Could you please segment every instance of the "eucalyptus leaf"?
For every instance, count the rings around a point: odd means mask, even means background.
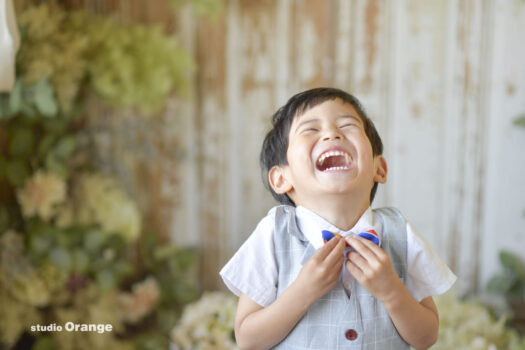
[[[24,160],[11,160],[7,162],[5,172],[6,170],[6,176],[11,185],[15,187],[19,187],[23,186],[26,180],[30,175],[30,171],[28,166]]]
[[[102,231],[96,230],[92,230],[94,231],[87,232],[85,236],[84,237],[84,247],[89,251],[93,253],[98,252],[100,248],[103,244],[105,240],[105,235]]]
[[[34,87],[34,93],[33,100],[34,104],[38,110],[42,115],[47,117],[51,117],[55,116],[58,112],[58,103],[54,95],[53,88],[47,77],[43,77]]]
[[[25,157],[30,155],[33,153],[34,145],[34,136],[33,131],[29,129],[24,127],[20,127],[13,130],[10,136],[9,145],[9,152],[12,157]]]
[[[54,146],[51,152],[55,155],[54,156],[61,159],[65,159],[71,156],[76,149],[77,145],[77,141],[76,136],[72,135],[68,135],[60,139],[57,143],[55,147]]]
[[[100,290],[104,292],[109,291],[115,288],[117,283],[115,274],[111,269],[107,268],[96,273],[95,280]]]
[[[71,267],[71,257],[69,252],[65,249],[61,247],[56,247],[51,250],[51,251],[49,255],[49,258],[51,262],[52,263],[58,268],[63,271],[70,271]]]
[[[22,78],[21,78],[16,79],[16,80],[12,90],[9,97],[9,111],[11,115],[17,114],[21,109],[23,95],[22,97],[23,90],[22,92],[23,87]]]
[[[52,244],[50,237],[45,235],[33,234],[30,239],[29,244],[29,246],[30,250],[39,255],[45,253],[49,249]]]

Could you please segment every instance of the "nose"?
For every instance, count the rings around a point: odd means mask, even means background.
[[[338,140],[342,139],[342,136],[340,131],[339,128],[331,126],[332,127],[327,128],[323,135],[322,139],[323,141]]]

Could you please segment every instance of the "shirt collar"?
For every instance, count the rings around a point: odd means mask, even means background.
[[[354,226],[350,230],[346,231],[341,230],[314,212],[302,206],[298,206],[296,209],[296,221],[299,229],[313,246],[315,249],[319,249],[324,243],[321,235],[322,230],[328,230],[339,234],[343,236],[347,236],[351,234],[356,234],[367,230],[374,229],[381,237],[382,231],[382,226],[375,214],[369,206]]]

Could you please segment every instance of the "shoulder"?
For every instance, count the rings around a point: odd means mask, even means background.
[[[382,216],[396,217],[405,219],[400,210],[394,207],[379,207],[381,208],[376,208],[372,209],[373,213],[377,215]]]

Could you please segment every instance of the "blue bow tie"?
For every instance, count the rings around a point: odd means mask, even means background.
[[[353,235],[362,237],[371,241],[377,245],[379,246],[380,244],[379,239],[379,235],[372,229],[357,234],[353,234]],[[343,238],[340,234],[336,233],[326,230],[322,230],[322,236],[325,243],[335,237]]]

